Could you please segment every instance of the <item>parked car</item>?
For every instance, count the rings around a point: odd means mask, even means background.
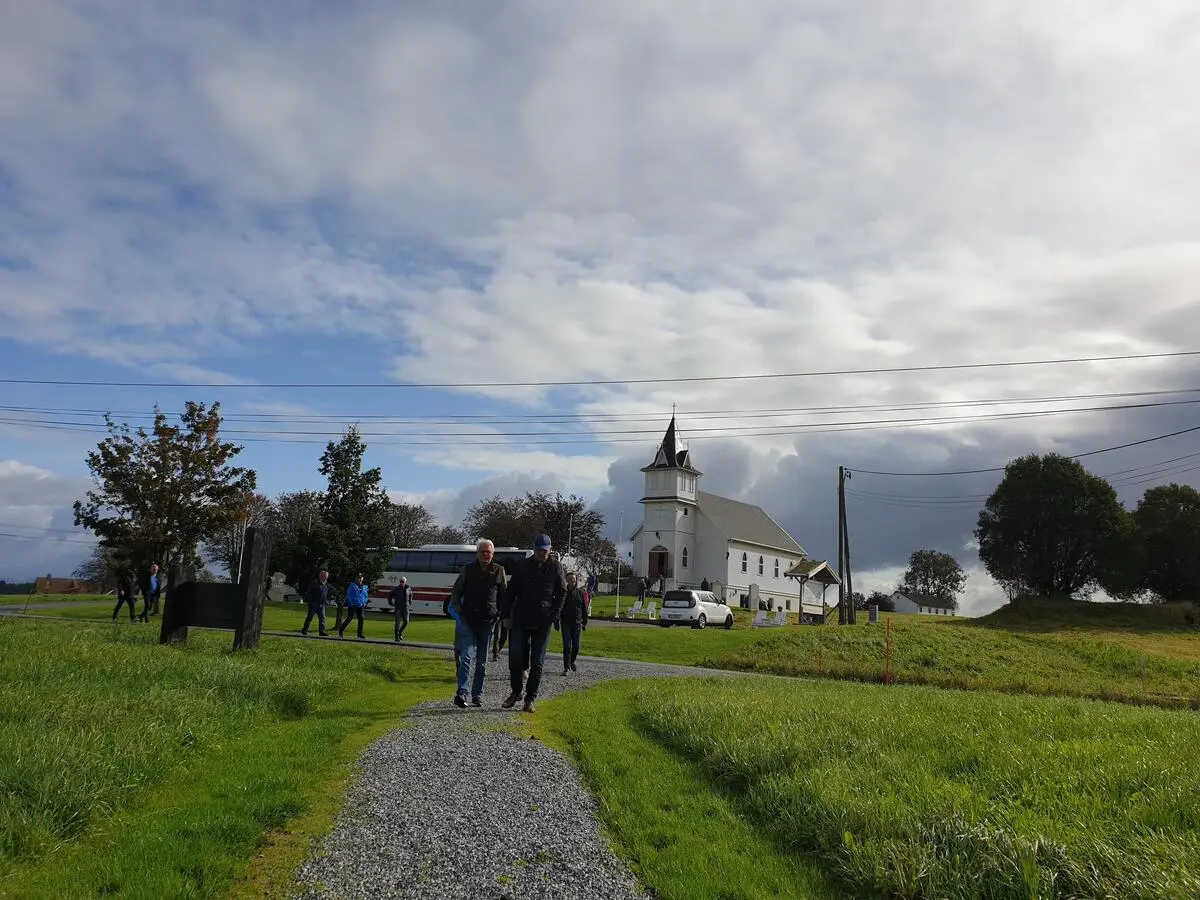
[[[661,627],[669,627],[674,624],[685,624],[695,628],[704,628],[709,624],[722,625],[727,629],[733,628],[734,620],[732,609],[710,591],[690,590],[669,590],[663,595],[659,620]]]

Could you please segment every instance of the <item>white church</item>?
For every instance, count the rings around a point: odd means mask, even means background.
[[[632,534],[634,570],[648,581],[652,589],[700,588],[704,581],[731,606],[782,608],[812,615],[824,612],[822,600],[829,587],[840,583],[826,562],[810,560],[804,548],[760,507],[698,490],[698,480],[704,474],[693,466],[689,450],[677,448],[675,419],[673,415],[653,462],[644,468],[643,522]],[[836,590],[825,600],[836,604]]]

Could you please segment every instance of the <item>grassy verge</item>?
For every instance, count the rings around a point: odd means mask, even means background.
[[[921,898],[1182,897],[1200,894],[1200,776],[1186,751],[1200,740],[1200,720],[1189,713],[1124,707],[1085,701],[937,691],[922,688],[807,682],[783,690],[773,681],[650,681],[605,684],[579,696],[546,703],[543,724],[571,752],[601,802],[602,815],[630,863],[664,897],[823,897],[820,871],[854,896]]]
[[[570,755],[599,802],[602,821],[635,874],[665,900],[773,900],[784,897],[817,900],[854,896],[832,884],[819,864],[797,855],[785,853],[747,820],[732,797],[714,788],[701,766],[652,740],[637,727],[628,687],[614,683],[539,705],[537,721],[521,723],[521,729]]]
[[[1071,627],[1019,630],[969,620],[955,621],[892,615],[891,670],[894,682],[966,689],[1088,697],[1163,706],[1200,708],[1200,630],[1102,626],[1081,616]],[[885,626],[881,623],[839,627],[799,627],[773,630],[763,641],[715,658],[716,667],[792,676],[810,676],[883,682],[886,668]]]
[[[96,594],[35,594],[31,595],[0,595],[0,606],[19,606],[49,603],[71,603],[75,602],[109,604],[110,609],[116,602],[115,596]]]
[[[368,740],[394,726],[411,704],[446,692],[451,678],[444,660],[359,646],[351,652],[328,643],[268,641],[256,652],[232,654],[225,633],[194,633],[184,647],[159,647],[155,629],[81,627],[55,623],[0,620],[0,676],[7,687],[0,698],[0,783],[7,802],[0,808],[0,896],[47,897],[119,895],[129,897],[225,897],[237,883],[259,896],[260,888],[283,885],[306,849],[308,837],[326,827],[342,794],[350,761]]]

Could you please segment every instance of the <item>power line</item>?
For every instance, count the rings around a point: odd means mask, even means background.
[[[1183,400],[1017,412],[1003,412],[961,416],[928,416],[909,418],[858,419],[845,421],[793,422],[774,425],[722,426],[688,429],[688,440],[746,437],[796,436],[804,434],[937,426],[1036,418],[1077,413],[1113,412],[1198,404],[1200,399]],[[403,440],[375,442],[386,444],[441,445],[447,440],[466,440],[473,446],[502,445],[545,445],[642,443],[660,434],[656,428],[643,429],[508,431],[359,431],[363,437],[401,438]],[[243,441],[290,443],[326,443],[305,439],[315,436],[327,439],[340,437],[342,431],[283,429],[222,429],[222,434]],[[68,420],[0,417],[0,425],[95,433],[108,431],[102,423]],[[859,469],[863,474],[900,475],[972,474],[1003,470],[999,468],[950,473],[889,473]],[[517,438],[551,438],[553,439],[512,441]]]
[[[270,413],[222,413],[222,420],[227,422],[334,423],[354,423],[369,421],[381,424],[417,424],[451,426],[472,423],[490,425],[540,423],[546,424],[600,422],[661,422],[662,416],[657,413],[571,413],[559,412],[528,414],[445,414],[401,416],[373,414]],[[778,407],[753,409],[721,409],[685,411],[688,421],[731,419],[772,418],[823,412],[894,411],[1035,404],[1191,394],[1200,394],[1200,388],[1180,388],[1167,390],[1090,393],[1070,395],[1013,397],[943,401],[915,401],[875,404],[858,403],[826,406]],[[117,416],[153,421],[154,413],[143,410],[126,410],[90,408],[0,405],[0,411],[57,415]],[[172,411],[168,416],[180,414]]]
[[[44,542],[47,541],[52,541],[60,543],[68,543],[92,546],[93,542],[88,541],[74,540],[67,538],[62,538],[51,536],[43,536],[23,535],[6,532],[0,532],[0,537],[17,540],[36,541]]]
[[[67,380],[1,378],[1,384],[84,387],[190,388],[313,389],[372,389],[377,388],[408,389],[509,388],[607,386],[717,382],[778,379],[985,369],[1175,358],[1200,356],[1200,349],[1154,353],[972,363],[882,367],[873,368],[711,376],[695,376],[547,381],[478,382],[387,382],[341,383],[319,382],[297,383],[293,382],[261,383],[76,381]]]
[[[854,468],[853,473],[891,477],[927,477],[981,474],[1005,471],[1005,466],[978,469],[935,472],[886,472]],[[1080,459],[1091,456],[1147,444],[1194,432],[1200,431],[1200,426],[1194,426],[1190,428],[1110,447],[1102,448],[1075,455],[1068,456],[1069,459]]]

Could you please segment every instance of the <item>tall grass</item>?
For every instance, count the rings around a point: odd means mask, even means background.
[[[341,744],[348,735],[395,721],[408,704],[447,687],[449,671],[425,657],[368,648],[269,640],[256,652],[231,653],[227,633],[193,633],[185,646],[158,646],[156,628],[113,628],[0,619],[0,797],[0,895],[78,896],[115,891],[123,896],[216,896],[226,891],[266,834],[307,809],[343,761]]]
[[[735,799],[743,813],[784,852],[819,858],[836,878],[860,894],[910,898],[1176,898],[1200,896],[1200,773],[1189,750],[1200,744],[1200,721],[1194,715],[1079,701],[828,683],[774,684],[722,681],[699,684],[655,681],[617,689],[627,692],[635,726],[658,743],[710,772],[715,786]]]

